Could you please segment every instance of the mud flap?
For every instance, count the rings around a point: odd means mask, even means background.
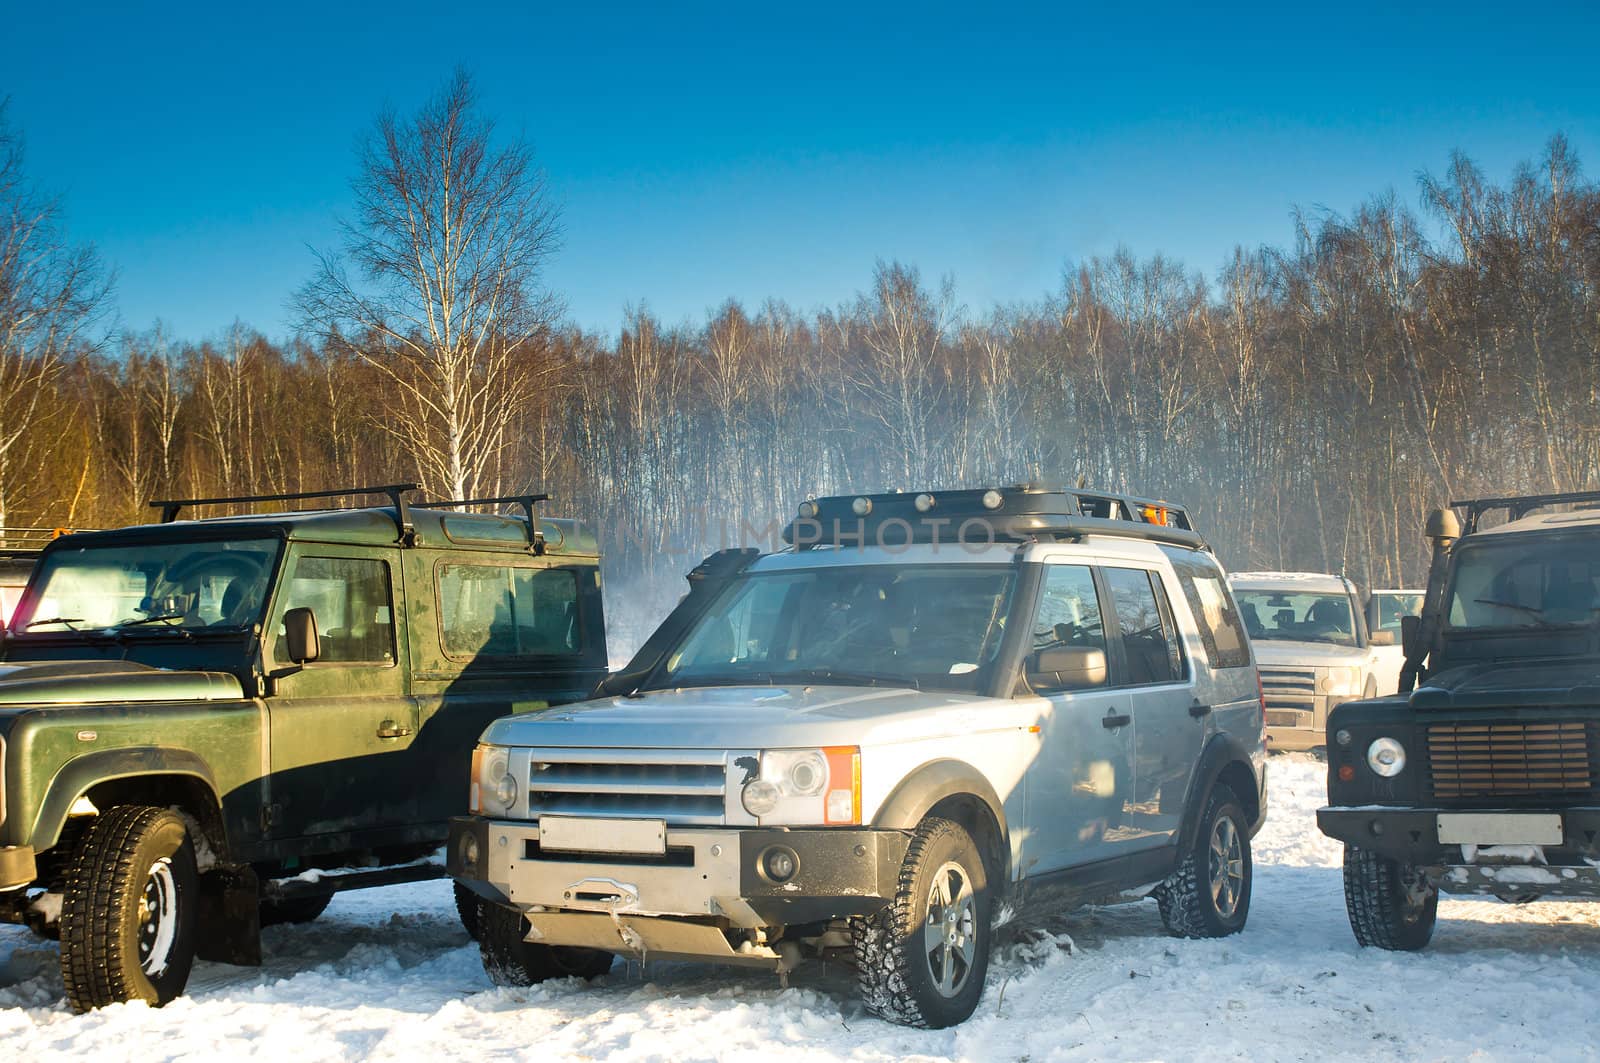
[[[202,876],[198,911],[198,959],[241,966],[260,966],[262,961],[260,941],[260,907],[259,884],[255,872],[249,867],[235,868],[215,868]]]

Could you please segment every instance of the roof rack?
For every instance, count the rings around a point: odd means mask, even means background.
[[[173,523],[183,508],[206,505],[241,504],[349,497],[369,495],[387,495],[395,508],[395,517],[400,543],[407,544],[414,540],[415,531],[404,494],[421,489],[416,482],[366,487],[356,487],[322,491],[271,494],[243,496],[183,499],[153,500],[148,506],[162,510],[161,523]]]
[[[1586,503],[1600,503],[1600,492],[1582,492],[1502,497],[1452,501],[1449,506],[1467,511],[1463,534],[1475,533],[1483,515],[1505,509],[1508,522],[1518,520],[1535,510],[1554,505]]]
[[[441,501],[432,501],[412,503],[413,508],[439,509],[488,505],[517,505],[522,507],[528,521],[528,550],[536,554],[542,554],[545,549],[545,541],[535,508],[538,503],[549,500],[550,496],[544,493],[528,494]]]
[[[0,556],[11,557],[27,557],[36,556],[53,540],[73,533],[77,528],[29,526],[24,527],[10,526],[0,532]]]
[[[1111,492],[1026,484],[1013,487],[914,493],[892,493],[812,499],[801,504],[798,518],[784,529],[784,540],[800,550],[819,545],[903,545],[911,543],[976,543],[992,541],[1073,540],[1089,535],[1106,535],[1168,543],[1199,549],[1209,549],[1197,533],[1185,508],[1165,501]]]

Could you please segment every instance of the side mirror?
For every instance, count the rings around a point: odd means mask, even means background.
[[[312,609],[307,606],[287,610],[283,617],[284,631],[284,644],[290,661],[298,665],[314,662],[320,657],[320,642],[316,620]]]
[[[1409,660],[1419,660],[1425,650],[1422,641],[1421,618],[1417,616],[1408,615],[1401,617],[1401,643],[1403,647],[1405,657]]]
[[[1393,632],[1385,630],[1383,631],[1373,631],[1370,635],[1369,641],[1373,646],[1384,647],[1395,646],[1395,637]]]
[[[1029,660],[1027,670],[1032,685],[1054,690],[1084,689],[1103,685],[1107,678],[1107,663],[1104,651],[1098,648],[1059,646],[1038,651]]]

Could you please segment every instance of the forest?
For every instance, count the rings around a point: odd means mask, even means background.
[[[71,242],[60,205],[26,179],[21,133],[0,118],[0,533],[25,526],[101,527],[153,519],[148,500],[419,480],[434,498],[548,491],[548,513],[581,517],[599,530],[610,587],[666,594],[703,553],[742,539],[762,546],[807,495],[1056,480],[1157,496],[1186,504],[1228,567],[1343,571],[1364,587],[1411,585],[1423,577],[1423,521],[1429,508],[1472,495],[1600,488],[1600,191],[1559,134],[1501,181],[1460,153],[1421,172],[1413,190],[1376,193],[1347,212],[1287,211],[1280,245],[1238,249],[1214,272],[1133,248],[1066,264],[1054,292],[989,309],[962,304],[955,278],[931,279],[897,260],[862,264],[862,291],[841,305],[801,310],[776,296],[756,306],[727,300],[697,323],[660,321],[644,305],[625,308],[614,337],[573,327],[543,277],[561,225],[530,148],[500,139],[463,74],[417,114],[380,116],[359,159],[342,246],[307,261],[307,286],[292,297],[304,326],[296,339],[276,343],[241,321],[221,335],[194,338],[107,322],[112,273],[91,245]]]

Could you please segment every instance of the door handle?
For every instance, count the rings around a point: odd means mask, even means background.
[[[411,735],[414,731],[409,727],[398,725],[393,719],[384,719],[376,732],[377,737],[384,738],[396,738]]]
[[[1124,714],[1113,714],[1102,717],[1102,725],[1108,729],[1115,729],[1126,725],[1132,722],[1132,715]]]
[[[1193,717],[1198,719],[1210,714],[1213,710],[1213,706],[1200,703],[1197,701],[1189,707],[1189,714]]]

